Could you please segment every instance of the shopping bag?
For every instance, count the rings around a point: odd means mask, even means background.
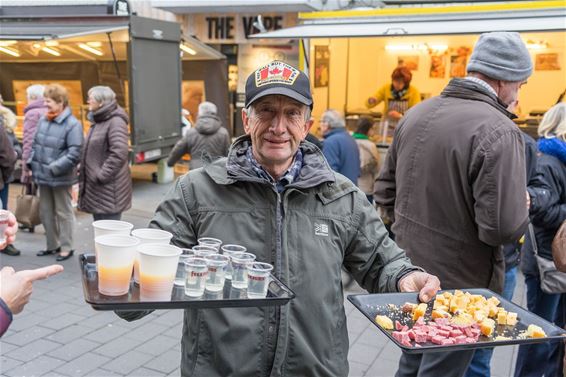
[[[39,206],[39,198],[37,195],[29,194],[25,194],[25,185],[22,185],[22,189],[21,194],[17,197],[16,201],[16,205],[15,216],[18,222],[24,226],[28,228],[32,228],[37,225],[41,224]],[[32,192],[37,191],[32,188]]]

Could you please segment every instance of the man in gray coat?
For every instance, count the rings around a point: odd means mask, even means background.
[[[404,248],[413,262],[440,277],[443,289],[466,288],[488,288],[501,294],[503,288],[504,258],[501,245],[516,240],[524,233],[528,221],[524,143],[521,133],[512,120],[515,116],[507,109],[517,101],[518,90],[532,73],[532,64],[528,50],[518,33],[496,32],[481,35],[467,65],[468,78],[452,80],[439,96],[417,105],[408,111],[395,131],[394,139],[376,183],[374,197],[377,203],[394,216],[393,232],[397,243]],[[402,354],[397,376],[463,376],[473,354],[473,350],[419,355]]]
[[[273,273],[297,294],[289,304],[279,307],[225,308],[219,309],[186,309],[184,319],[181,374],[185,376],[329,376],[342,377],[348,375],[347,355],[349,346],[341,281],[341,265],[345,266],[361,285],[372,292],[419,291],[421,300],[428,301],[439,288],[439,280],[411,264],[404,252],[389,239],[386,230],[364,194],[347,178],[332,171],[320,150],[310,143],[303,142],[312,124],[310,113],[312,102],[309,79],[303,72],[283,62],[274,61],[252,73],[247,79],[245,108],[242,114],[245,134],[231,145],[229,157],[206,163],[202,169],[193,170],[179,179],[158,208],[150,225],[173,232],[173,243],[182,247],[192,247],[200,237],[217,237],[228,243],[244,245],[261,261],[274,265]],[[118,312],[124,319],[135,320],[148,312]]]
[[[217,106],[210,102],[204,102],[199,105],[198,116],[195,127],[188,129],[184,137],[178,141],[170,153],[167,163],[171,168],[186,153],[191,154],[190,169],[194,170],[202,166],[203,162],[202,160],[204,155],[214,158],[223,157],[227,156],[230,145],[230,137],[226,128],[222,126],[220,119],[217,115]]]

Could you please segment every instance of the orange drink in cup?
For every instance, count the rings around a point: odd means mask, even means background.
[[[94,235],[95,239],[100,236],[113,234],[116,235],[124,235],[129,236],[134,226],[130,223],[124,221],[112,220],[99,220],[92,223],[94,231]],[[98,253],[95,247],[95,253],[96,257],[95,261],[98,263]]]
[[[98,256],[98,289],[101,294],[112,296],[119,296],[128,293],[135,255],[137,246],[139,245],[140,241],[134,237],[126,235],[106,235],[95,238],[95,245]]]
[[[159,244],[148,244],[138,245],[140,280],[140,300],[145,301],[168,301],[170,300],[178,264],[179,256],[183,253],[181,249],[173,245]]]
[[[143,228],[132,231],[132,235],[140,240],[142,244],[152,243],[165,244],[169,244],[172,237],[171,233],[163,230],[150,228]],[[134,264],[134,282],[139,284],[139,255],[140,254],[136,253],[136,258]]]

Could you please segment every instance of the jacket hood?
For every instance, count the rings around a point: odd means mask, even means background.
[[[198,132],[202,134],[213,134],[218,131],[221,126],[221,122],[217,115],[204,115],[198,117],[196,123],[195,127]]]
[[[517,116],[507,110],[507,107],[499,98],[488,92],[480,85],[472,81],[458,78],[453,78],[441,93],[442,96],[452,97],[471,100],[481,101],[489,104],[501,112],[509,118],[512,119],[516,118]]]
[[[45,106],[44,101],[43,99],[38,99],[29,103],[24,109],[24,113],[26,113],[31,110],[36,109],[43,109],[47,110],[47,106]]]
[[[126,112],[118,105],[116,101],[112,101],[111,103],[107,104],[100,108],[94,111],[88,113],[88,118],[90,122],[96,123],[100,123],[108,120],[114,117],[119,117],[123,119],[127,123],[129,123],[129,118]]]
[[[204,168],[210,177],[218,184],[231,184],[237,181],[249,181],[264,182],[255,172],[248,161],[246,154],[247,149],[251,146],[251,138],[247,135],[243,135],[236,139],[232,145],[227,158],[214,161],[205,161]],[[337,180],[334,174],[323,155],[318,148],[311,143],[305,142],[301,142],[299,147],[303,154],[303,166],[296,181],[288,187],[305,188],[313,187],[325,182],[333,183]]]

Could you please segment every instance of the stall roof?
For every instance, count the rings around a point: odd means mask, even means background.
[[[268,32],[251,35],[250,38],[282,38],[287,39],[300,38],[357,37],[404,35],[473,34],[492,31],[555,31],[566,30],[566,1],[544,1],[542,2],[525,2],[513,4],[437,7],[424,8],[420,7],[385,9],[321,12],[301,14],[302,24],[297,26]]]
[[[108,17],[94,17],[68,18],[64,17],[50,18],[32,18],[28,19],[16,18],[0,18],[0,39],[9,40],[45,40],[69,38],[84,35],[96,34],[128,29],[129,25],[129,17],[122,17],[110,16]]]
[[[295,12],[319,10],[322,9],[324,1],[320,0],[152,0],[151,5],[156,8],[171,12],[178,14],[199,13],[250,13],[272,12],[274,11],[281,12]]]

